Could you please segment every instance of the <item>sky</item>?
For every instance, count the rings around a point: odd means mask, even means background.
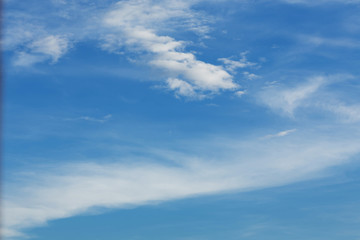
[[[234,240],[259,239],[360,240],[360,19],[360,0],[354,0],[121,0],[4,0],[3,5],[3,116],[1,235],[4,240],[106,239],[149,240]]]

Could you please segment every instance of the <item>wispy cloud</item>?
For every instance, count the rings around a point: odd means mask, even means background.
[[[212,18],[191,8],[200,1],[163,0],[159,1],[149,0],[137,0],[135,1],[121,1],[116,4],[112,4],[108,1],[102,4],[96,3],[96,8],[88,6],[83,9],[82,5],[63,1],[55,1],[47,3],[50,7],[60,10],[58,14],[36,19],[29,15],[24,16],[18,13],[9,14],[11,28],[6,28],[5,49],[13,51],[19,49],[15,54],[13,62],[15,66],[31,66],[37,63],[48,61],[55,64],[77,42],[94,39],[99,41],[102,49],[115,54],[127,52],[135,56],[152,68],[156,68],[162,73],[160,79],[164,87],[174,91],[177,96],[189,97],[195,99],[201,99],[205,96],[210,96],[222,91],[232,91],[237,89],[238,85],[234,80],[232,74],[235,69],[239,67],[251,66],[253,63],[248,62],[244,52],[240,61],[223,58],[226,67],[199,60],[193,52],[186,50],[188,42],[172,38],[171,34],[176,30],[196,32],[200,37],[205,37],[209,31],[208,23]],[[46,23],[54,18],[64,23],[61,27],[53,27]],[[176,84],[181,83],[182,88],[174,87],[173,79],[177,79]],[[78,11],[75,22],[74,11]],[[30,32],[25,28],[34,29]]]
[[[55,62],[63,55],[68,51],[69,45],[68,39],[67,39],[63,36],[57,36],[51,35],[33,42],[29,45],[29,49],[30,48],[32,52],[37,53],[48,55],[51,57],[53,62]]]
[[[351,123],[356,122],[360,122],[360,104],[353,104],[351,105],[347,104],[337,101],[332,101],[327,104],[325,103],[320,103],[319,105],[326,110],[331,112],[335,114],[341,120],[345,122]]]
[[[96,159],[75,163],[60,163],[16,173],[4,184],[3,207],[3,223],[2,236],[20,236],[25,229],[45,224],[49,221],[74,216],[97,207],[110,208],[121,208],[208,194],[216,194],[231,191],[244,191],[282,185],[322,176],[328,168],[349,162],[351,158],[360,152],[358,127],[341,133],[335,125],[330,133],[300,133],[294,128],[267,135],[262,137],[249,138],[241,135],[241,142],[237,139],[204,139],[188,141],[185,148],[192,150],[202,144],[206,151],[194,154],[186,152],[178,152],[166,149],[150,154],[143,149],[135,149],[141,160],[135,156],[128,161],[121,159],[116,163],[111,159]],[[160,0],[135,0],[133,1],[120,1],[110,7],[106,7],[89,15],[99,32],[91,33],[91,24],[80,24],[85,30],[78,28],[79,34],[73,28],[58,32],[32,23],[21,25],[6,42],[6,47],[15,51],[14,64],[18,66],[30,66],[43,61],[55,63],[72,48],[73,38],[95,39],[101,42],[101,48],[111,53],[127,52],[140,58],[142,62],[162,73],[159,80],[161,86],[174,93],[176,97],[184,97],[190,99],[203,99],[223,91],[230,91],[233,96],[241,97],[249,92],[241,89],[234,76],[238,70],[248,80],[261,78],[247,69],[259,65],[247,59],[247,52],[243,52],[239,57],[218,58],[221,64],[215,64],[210,61],[200,60],[197,54],[188,49],[189,43],[173,36],[174,30],[185,27],[187,31],[194,31],[201,37],[206,37],[209,32],[205,17],[192,7],[200,1]],[[268,83],[267,88],[253,90],[260,103],[277,112],[293,117],[303,109],[320,110],[337,116],[347,123],[356,123],[360,121],[360,105],[350,101],[341,101],[334,92],[326,88],[334,81],[328,76],[313,76],[300,81],[282,82],[280,78]],[[347,39],[332,39],[320,37],[306,36],[304,41],[308,44],[341,47],[359,47],[358,41]],[[110,121],[112,114],[103,117],[85,116],[62,119],[60,121],[86,121],[98,124]],[[308,4],[333,3],[360,3],[356,0],[350,1],[330,0],[326,1],[282,0],[288,3]],[[53,0],[51,2],[65,7],[75,1]],[[75,23],[70,12],[62,12],[61,17]],[[37,128],[45,132],[44,127],[38,125],[30,130],[38,134]],[[261,81],[246,81],[247,84],[256,83],[261,85]],[[257,106],[245,106],[255,111]],[[81,9],[77,5],[73,13]],[[208,106],[220,106],[211,102]],[[35,29],[34,32],[23,28]],[[81,12],[84,18],[89,16]],[[257,135],[263,136],[269,132]]]
[[[261,76],[257,75],[256,74],[245,71],[244,73],[243,71],[243,75],[244,75],[246,79],[251,80],[253,80],[261,78]]]
[[[81,2],[75,1],[46,1],[41,6],[34,4],[30,1],[23,2],[11,1],[7,1],[7,10],[3,12],[6,20],[4,27],[4,35],[2,41],[3,50],[14,52],[14,65],[19,66],[30,66],[40,62],[46,62],[55,63],[73,47],[75,42],[85,40],[97,38],[101,31],[98,27],[97,19],[102,13],[104,6],[109,7],[111,1],[106,0],[102,1],[97,1],[93,4],[88,4],[82,0]],[[31,56],[32,60],[28,61],[25,57]]]
[[[234,57],[228,58],[219,58],[218,60],[222,62],[227,70],[233,73],[235,73],[236,69],[241,68],[246,68],[257,65],[256,64],[256,63],[248,61],[247,57],[245,56],[249,53],[247,51],[240,53],[241,58],[238,60],[234,60],[233,61]]]
[[[280,88],[278,87],[268,88],[264,91],[260,93],[260,98],[263,103],[276,110],[276,109],[290,116],[293,116],[295,110],[302,105],[302,103],[318,90],[325,82],[325,78],[321,76],[316,76],[318,77],[313,77],[308,79],[306,83],[297,86],[292,88]]]
[[[276,138],[264,147],[263,141],[255,140],[249,140],[245,142],[238,142],[231,139],[214,145],[210,142],[206,142],[208,149],[213,149],[201,157],[196,157],[180,153],[165,151],[157,153],[163,158],[175,159],[174,164],[163,164],[155,159],[149,159],[145,162],[119,163],[111,163],[103,159],[95,162],[71,163],[44,168],[34,169],[27,169],[28,173],[24,172],[17,174],[18,178],[6,183],[4,187],[3,204],[3,234],[14,235],[19,234],[24,229],[45,224],[50,220],[69,217],[86,212],[95,207],[118,208],[148,204],[155,202],[171,200],[206,194],[212,194],[230,191],[247,191],[251,189],[282,185],[302,180],[321,176],[323,171],[332,166],[345,163],[355,154],[359,153],[358,134],[354,133],[347,139],[332,138],[330,142],[326,137],[308,136],[304,139],[296,138],[288,139]],[[215,160],[209,155],[216,156],[220,151],[222,156]],[[283,136],[291,132],[289,131],[276,134]],[[153,154],[148,156],[157,156]]]
[[[333,86],[340,82],[344,82],[355,77],[349,75],[334,75],[332,76],[320,76],[308,78],[305,83],[301,83],[294,87],[282,87],[278,85],[272,85],[267,87],[257,95],[259,101],[274,110],[291,117],[295,117],[295,112],[299,109],[308,109],[319,112],[332,114],[339,120],[345,122],[360,122],[360,105],[355,103],[347,103],[348,99],[345,95],[345,100],[341,100],[342,97],[336,93],[337,87]]]
[[[19,52],[15,57],[14,61],[14,65],[19,66],[30,66],[36,63],[44,61],[49,59],[53,63],[57,62],[59,58],[65,54],[68,50],[70,45],[67,38],[60,36],[49,35],[43,38],[37,39],[31,42],[27,46],[27,50]]]
[[[246,91],[239,90],[241,91],[236,91],[234,94],[236,95],[234,96],[241,97],[245,94],[246,94]]]
[[[14,58],[13,62],[15,66],[19,66],[26,67],[31,66],[37,63],[42,62],[49,59],[48,58],[48,57],[44,55],[36,54],[32,54],[24,52],[18,52]]]
[[[157,34],[162,30],[156,26],[161,26],[166,29],[166,22],[170,22],[174,19],[179,18],[193,19],[197,15],[190,10],[191,5],[188,1],[164,1],[156,2],[148,0],[142,1],[128,1],[120,2],[114,7],[116,8],[105,15],[104,22],[105,26],[119,32],[117,37],[122,39],[120,42],[116,40],[115,44],[123,44],[134,51],[145,52],[149,57],[148,64],[159,69],[164,71],[169,77],[165,82],[169,89],[174,90],[178,96],[194,97],[197,94],[201,99],[204,95],[217,93],[222,90],[235,90],[238,86],[234,81],[232,76],[220,66],[215,65],[198,60],[193,53],[185,52],[186,43],[175,39],[169,36]],[[110,48],[116,49],[115,45]]]
[[[176,39],[170,35],[176,30],[196,32],[200,37],[206,37],[210,29],[208,25],[212,18],[199,11],[194,10],[193,6],[202,1],[155,0],[137,0],[135,1],[120,1],[116,4],[112,1],[97,2],[93,5],[88,5],[67,1],[49,1],[46,6],[52,9],[51,13],[47,13],[36,18],[32,15],[20,14],[16,11],[8,13],[7,18],[10,19],[4,41],[5,50],[15,51],[13,62],[15,66],[31,66],[38,63],[45,62],[55,63],[68,52],[70,48],[75,47],[75,43],[90,39],[98,41],[102,49],[115,54],[122,53],[129,53],[141,61],[151,67],[159,70],[159,79],[163,87],[175,92],[175,96],[193,99],[202,99],[224,91],[236,91],[239,87],[233,76],[238,68],[253,67],[257,64],[247,60],[247,52],[240,53],[240,60],[234,57],[218,59],[223,63],[219,65],[199,60],[194,52],[187,50],[188,42]],[[257,75],[245,71],[244,76],[249,79],[256,79]],[[48,23],[52,18],[63,23],[55,27]]]
[[[109,114],[107,115],[102,118],[97,118],[86,116],[82,116],[75,118],[66,118],[63,120],[68,121],[78,121],[80,120],[93,122],[104,123],[108,121],[112,116],[113,115]]]
[[[333,47],[337,47],[354,48],[360,48],[360,41],[354,39],[344,38],[328,38],[317,36],[308,36],[310,35],[304,36],[300,36],[300,41],[317,46],[321,46],[321,45]]]
[[[278,137],[283,137],[289,135],[289,134],[294,132],[297,130],[295,129],[288,129],[290,130],[281,131],[275,134],[270,134],[263,137],[262,138],[262,139],[266,139]]]

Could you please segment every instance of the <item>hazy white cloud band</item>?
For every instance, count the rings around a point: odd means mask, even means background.
[[[155,159],[150,159],[146,162],[120,163],[108,163],[104,161],[84,163],[71,163],[39,169],[28,170],[6,184],[3,205],[3,235],[8,237],[20,235],[23,229],[42,225],[51,220],[69,217],[88,211],[95,207],[116,208],[146,204],[154,202],[184,198],[192,196],[230,191],[246,191],[257,188],[262,188],[287,184],[297,181],[321,176],[322,171],[332,166],[346,163],[351,157],[360,152],[360,145],[358,139],[358,135],[353,132],[348,139],[341,138],[329,141],[323,137],[309,136],[296,137],[297,133],[287,136],[288,132],[277,134],[283,137],[275,138],[259,139],[245,142],[225,141],[210,143],[206,143],[210,152],[196,156],[188,156],[174,152],[167,152],[162,156],[174,161],[173,164],[159,162]]]

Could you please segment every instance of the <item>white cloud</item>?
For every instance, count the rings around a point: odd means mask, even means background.
[[[216,92],[220,90],[231,90],[235,89],[239,86],[235,83],[234,83],[231,75],[222,69],[222,67],[214,65],[197,60],[193,54],[189,53],[185,53],[176,51],[160,50],[154,60],[150,61],[150,64],[159,68],[167,71],[171,75],[175,77],[180,76],[184,78],[189,84],[193,85],[195,89],[202,91],[207,91]],[[158,46],[154,46],[156,50],[161,49],[165,49],[169,47],[168,44]]]
[[[115,9],[108,13],[106,19],[107,24],[115,26],[129,27],[138,26],[142,26],[146,28],[150,28],[154,24],[158,24],[163,25],[165,20],[168,20],[172,18],[177,17],[187,16],[191,15],[191,11],[187,12],[189,9],[189,1],[157,1],[157,2],[149,0],[135,0],[133,1],[119,1],[114,7]]]
[[[249,61],[248,62],[246,55],[248,54],[247,50],[246,52],[241,53],[241,57],[240,60],[232,60],[232,58],[219,58],[218,60],[222,62],[227,70],[234,73],[238,68],[245,68],[250,67],[255,65],[257,64]]]
[[[49,35],[51,36],[46,36],[45,38],[39,39],[31,43],[29,47],[30,48],[32,52],[47,55],[51,57],[53,62],[57,62],[59,58],[67,52],[69,47],[69,43],[67,39],[65,37],[59,36]]]
[[[359,104],[355,105],[347,105],[341,102],[335,102],[331,101],[333,102],[324,103],[320,103],[319,105],[326,110],[327,110],[337,115],[339,119],[345,122],[351,123],[354,122],[360,122],[360,106]]]
[[[297,130],[295,129],[291,129],[289,130],[281,131],[275,134],[272,134],[264,136],[262,139],[265,139],[277,137],[283,137],[289,135],[289,134],[294,132]]]
[[[308,78],[306,82],[293,87],[282,87],[279,85],[270,85],[264,88],[262,91],[257,94],[258,99],[262,104],[266,105],[272,109],[288,116],[294,117],[296,110],[301,108],[304,110],[306,109],[314,111],[318,114],[320,113],[324,116],[325,113],[330,113],[334,115],[337,120],[346,123],[354,123],[360,121],[360,105],[355,103],[349,103],[349,98],[347,95],[343,96],[337,92],[338,88],[338,84],[344,85],[343,83],[354,78],[352,75],[333,75],[331,76],[320,76]],[[346,89],[349,91],[352,89]]]
[[[59,58],[67,52],[69,48],[69,43],[67,38],[59,36],[50,35],[45,37],[33,40],[32,42],[27,45],[26,51],[19,52],[15,55],[14,64],[16,66],[28,66],[51,59],[53,63],[57,62]]]
[[[259,97],[262,102],[267,105],[272,109],[279,110],[284,113],[290,116],[293,116],[295,110],[303,104],[305,100],[311,97],[325,82],[325,78],[321,76],[309,78],[305,84],[301,84],[295,87],[291,88],[283,88],[275,87],[271,88],[271,87],[260,93]]]
[[[177,95],[189,97],[195,97],[197,96],[192,85],[191,85],[188,83],[179,79],[174,78],[170,78],[167,80],[168,88],[175,91]],[[202,97],[200,96],[198,96],[198,97]]]
[[[9,3],[6,11],[4,11],[4,18],[7,22],[4,26],[2,44],[4,51],[15,51],[15,59],[22,57],[16,54],[20,52],[35,56],[39,55],[44,56],[41,61],[49,61],[54,63],[67,53],[68,49],[72,47],[72,43],[92,39],[97,39],[103,32],[99,24],[98,18],[104,14],[102,12],[104,7],[108,8],[110,4],[110,0],[96,1],[89,5],[87,1],[50,0],[45,2],[40,6],[31,1],[14,1]]]
[[[50,220],[69,217],[86,212],[95,207],[118,208],[148,204],[154,202],[171,200],[206,194],[214,194],[229,191],[248,191],[252,189],[276,186],[321,176],[323,171],[330,167],[347,162],[349,158],[360,151],[360,147],[357,135],[354,131],[349,139],[339,138],[321,138],[314,136],[307,136],[303,139],[291,138],[292,139],[276,138],[264,146],[263,141],[253,140],[242,142],[231,140],[214,141],[213,145],[208,141],[195,141],[206,145],[209,151],[200,158],[166,151],[162,152],[161,158],[175,159],[176,165],[163,164],[151,158],[148,162],[110,163],[103,159],[97,163],[71,163],[39,169],[27,169],[28,173],[16,174],[19,178],[12,181],[8,181],[4,187],[3,202],[3,226],[6,234],[18,234],[22,229],[43,225]],[[276,134],[284,136],[291,130]],[[214,156],[219,156],[218,160],[214,160]]]
[[[93,122],[104,123],[108,121],[112,116],[113,115],[109,114],[101,118],[96,118],[87,116],[83,116],[75,118],[66,118],[63,120],[68,121],[76,121],[81,120]]]
[[[243,91],[239,90],[241,91],[236,91],[235,94],[237,97],[240,97],[244,95],[245,93],[246,95],[246,91]]]
[[[16,66],[25,66],[25,67],[33,65],[37,63],[42,62],[48,59],[45,55],[34,54],[30,54],[25,52],[18,52],[15,57],[13,61],[13,64]]]
[[[213,65],[196,59],[194,54],[185,51],[185,42],[178,41],[169,36],[156,34],[160,31],[159,27],[176,18],[193,18],[195,14],[190,9],[190,3],[186,1],[164,1],[156,2],[148,0],[138,1],[129,1],[119,2],[114,9],[107,14],[104,20],[105,25],[115,31],[119,31],[118,38],[122,38],[121,42],[112,40],[115,44],[120,42],[132,50],[147,53],[150,58],[148,64],[162,70],[168,75],[169,79],[177,79],[176,81],[172,80],[167,80],[166,82],[170,89],[176,89],[177,94],[185,96],[193,96],[197,94],[201,97],[209,93],[212,94],[222,90],[235,90],[238,86],[233,80],[232,76],[220,66]],[[108,41],[107,47],[116,49],[116,46],[111,46]],[[178,87],[173,87],[175,83]]]
[[[261,78],[260,76],[253,73],[245,72],[243,72],[243,75],[247,78],[245,79],[252,80],[253,80]]]
[[[83,8],[81,4],[65,1],[54,1],[48,5],[55,9],[61,8],[59,13],[50,12],[44,17],[35,20],[33,16],[28,15],[24,16],[15,12],[11,14],[11,27],[7,28],[5,44],[9,50],[21,49],[15,57],[14,64],[18,66],[30,66],[37,63],[50,60],[54,63],[67,53],[72,43],[89,39],[100,39],[101,43],[101,48],[113,53],[123,53],[127,51],[139,56],[141,60],[146,62],[149,66],[157,68],[163,72],[161,79],[164,86],[169,86],[166,79],[180,79],[190,85],[199,100],[206,95],[211,95],[226,90],[236,90],[238,86],[230,73],[221,66],[202,61],[196,58],[195,54],[185,50],[188,43],[170,37],[171,33],[178,30],[184,31],[194,31],[204,38],[210,29],[207,25],[211,18],[198,11],[192,10],[192,7],[200,1],[162,0],[158,1],[152,0],[136,0],[134,1],[120,1],[109,8],[109,2],[98,3],[93,6],[87,6]],[[56,28],[49,28],[45,21],[55,18],[64,22],[64,26]],[[234,61],[235,68],[241,63]],[[73,16],[77,10],[76,20]],[[29,31],[25,28],[33,29],[35,31]],[[240,62],[245,59],[245,54]],[[94,9],[95,5],[99,9]],[[250,64],[243,62],[241,64]]]

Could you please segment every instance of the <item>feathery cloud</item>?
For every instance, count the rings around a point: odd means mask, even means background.
[[[163,164],[152,158],[145,162],[119,163],[110,163],[106,161],[62,164],[44,169],[27,169],[29,173],[22,173],[21,178],[15,179],[4,186],[3,213],[3,234],[13,235],[20,234],[24,229],[45,224],[50,220],[70,217],[90,210],[95,207],[118,208],[148,204],[155,202],[179,199],[199,195],[214,194],[229,191],[246,191],[257,188],[263,188],[281,185],[321,176],[323,171],[332,166],[345,163],[355,154],[359,153],[360,147],[357,134],[355,132],[347,139],[341,139],[321,137],[309,136],[304,139],[293,137],[292,139],[276,138],[265,146],[261,140],[249,140],[245,142],[239,142],[232,140],[213,145],[210,141],[205,144],[212,150],[201,157],[197,157],[173,152],[169,155],[167,151],[161,156],[176,160],[175,165]],[[210,155],[217,156],[220,151],[222,156],[216,160],[211,160]],[[276,134],[283,137],[294,130],[290,130]]]
[[[328,112],[334,115],[339,120],[343,122],[352,123],[360,121],[360,105],[355,103],[351,104],[345,102],[333,91],[337,88],[332,86],[339,82],[343,82],[355,78],[350,75],[335,75],[331,76],[317,76],[308,78],[306,82],[293,87],[270,86],[266,88],[258,93],[258,100],[273,110],[294,118],[296,110],[301,108],[305,109],[320,110],[324,113]]]
[[[66,118],[63,120],[68,121],[76,121],[81,120],[93,122],[104,123],[108,121],[110,118],[111,120],[112,114],[108,114],[101,118],[96,118],[87,116],[83,116],[75,118]]]
[[[15,56],[14,65],[19,66],[30,66],[36,63],[51,59],[52,64],[53,63],[57,62],[59,58],[65,54],[68,50],[70,46],[67,37],[50,35],[43,38],[36,39],[27,45],[27,50],[20,52]]]
[[[248,60],[246,56],[248,53],[247,51],[240,53],[241,57],[239,60],[233,60],[233,58],[219,58],[218,60],[222,62],[227,70],[233,73],[235,73],[236,69],[241,68],[245,68],[249,67],[254,66],[257,64],[249,61]]]
[[[292,88],[286,88],[282,89],[277,87],[269,88],[265,91],[261,92],[259,97],[262,102],[271,108],[276,110],[280,110],[281,112],[293,117],[294,112],[298,107],[302,106],[302,103],[318,90],[324,83],[324,77],[320,76],[315,77],[309,78],[307,82]]]
[[[270,134],[263,137],[262,139],[267,139],[277,137],[283,137],[289,135],[289,134],[294,132],[297,130],[295,129],[288,129],[290,130],[281,131],[275,134]]]

